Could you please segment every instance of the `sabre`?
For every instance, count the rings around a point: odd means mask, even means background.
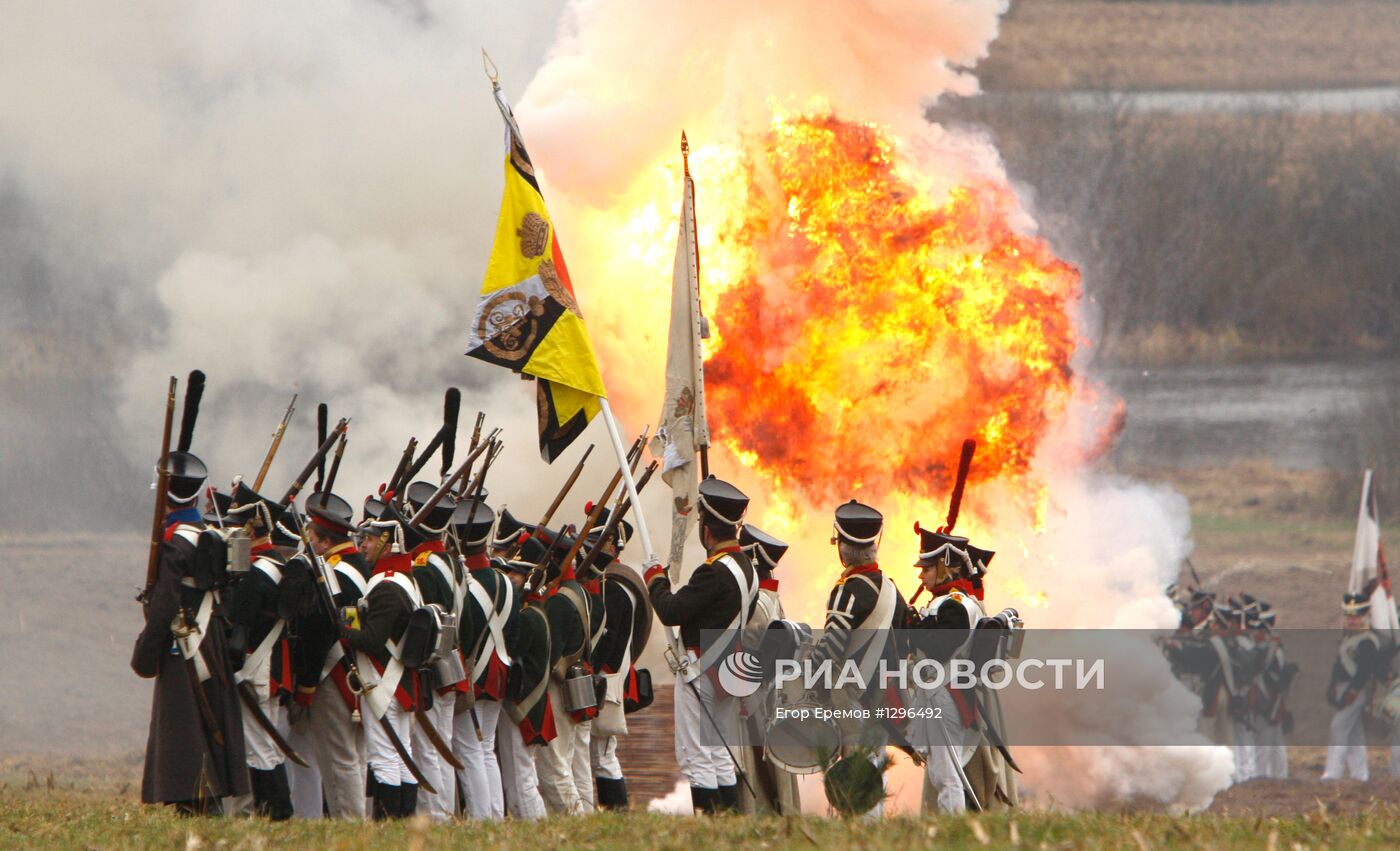
[[[279,447],[295,408],[298,394],[294,394],[281,421],[272,436],[272,442],[253,485],[253,490],[259,492]]]
[[[935,719],[942,734],[950,760],[953,764],[966,792],[972,801],[975,811],[982,811],[982,806],[966,774],[948,733],[943,718]]]

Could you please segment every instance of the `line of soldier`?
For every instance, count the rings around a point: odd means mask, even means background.
[[[146,624],[133,651],[132,668],[156,682],[141,799],[195,813],[254,813],[278,820],[291,817],[402,818],[421,811],[433,819],[527,817],[628,806],[627,785],[617,758],[617,737],[626,733],[625,714],[650,703],[649,683],[635,665],[653,619],[641,577],[615,560],[632,528],[623,520],[606,542],[595,528],[583,559],[563,563],[573,541],[568,530],[537,529],[483,503],[484,491],[460,501],[449,495],[428,507],[439,486],[420,481],[407,486],[401,503],[391,492],[366,499],[358,520],[349,502],[333,493],[311,493],[298,511],[237,482],[226,495],[207,487],[206,465],[187,451],[167,455],[167,511],[156,579],[146,599]]]
[[[1288,765],[1284,737],[1292,729],[1292,716],[1287,707],[1288,692],[1299,668],[1287,660],[1280,635],[1275,633],[1276,613],[1270,604],[1247,593],[1221,601],[1214,592],[1171,586],[1166,590],[1181,614],[1176,634],[1163,645],[1174,674],[1202,699],[1201,730],[1214,742],[1232,747],[1235,764],[1234,783],[1256,778],[1288,778]]]
[[[204,462],[186,450],[167,453],[164,529],[155,579],[144,601],[147,621],[133,652],[132,669],[156,681],[142,796],[190,812],[252,812],[275,819],[304,816],[397,818],[421,811],[433,819],[527,817],[628,806],[627,786],[616,752],[627,714],[651,703],[650,675],[637,667],[654,616],[679,629],[687,664],[677,666],[676,754],[697,812],[799,808],[791,769],[759,749],[730,749],[706,734],[737,723],[740,703],[720,687],[716,665],[727,653],[786,631],[775,569],[789,546],[745,522],[749,497],[712,475],[700,484],[699,535],[708,557],[679,588],[660,565],[647,565],[645,580],[616,559],[632,531],[625,519],[609,526],[606,509],[586,548],[575,547],[571,529],[535,528],[485,504],[484,487],[454,495],[423,481],[365,499],[359,519],[348,501],[328,491],[277,502],[237,479],[227,494],[210,488]],[[844,570],[831,595],[817,655],[835,660],[970,655],[978,627],[1010,625],[1006,613],[990,619],[982,608],[982,579],[993,554],[949,533],[922,531],[917,571],[933,602],[915,612],[876,562],[884,527],[881,513],[854,500],[836,509],[832,539]],[[928,806],[948,810],[1016,803],[1010,758],[995,731],[1000,711],[986,690],[944,690],[918,698],[945,705],[954,730],[912,732],[889,723],[886,738],[869,743],[848,735],[841,752],[882,765],[886,739],[926,764]],[[890,629],[938,628],[940,640],[908,648],[889,638]],[[764,707],[751,703],[745,713],[762,718]]]
[[[1289,775],[1285,738],[1294,726],[1288,706],[1289,691],[1299,667],[1287,660],[1280,636],[1275,632],[1276,614],[1270,604],[1245,593],[1221,602],[1213,591],[1172,587],[1167,591],[1182,614],[1176,635],[1163,646],[1176,676],[1202,698],[1202,732],[1217,743],[1232,747],[1235,760],[1234,783],[1257,778],[1286,779]],[[1396,653],[1391,639],[1370,626],[1370,595],[1343,595],[1344,632],[1327,683],[1325,700],[1333,710],[1323,780],[1368,779],[1364,723],[1369,713],[1392,731],[1391,774],[1400,778],[1400,681],[1390,672]]]

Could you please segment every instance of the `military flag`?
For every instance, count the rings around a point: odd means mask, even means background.
[[[681,143],[684,167],[683,196],[674,266],[665,394],[657,432],[652,441],[651,453],[662,458],[661,476],[673,490],[672,530],[668,566],[675,577],[683,563],[685,542],[693,528],[700,473],[696,452],[703,454],[709,443],[700,340],[707,335],[699,300],[699,264],[693,183],[688,166],[688,142],[683,132]]]
[[[505,124],[504,190],[494,243],[472,325],[466,354],[536,379],[540,451],[546,463],[558,457],[599,411],[606,392],[596,357],[576,299],[555,228],[547,210],[534,169],[518,127],[498,83],[493,79],[494,95]]]
[[[1368,469],[1364,473],[1362,494],[1347,593],[1354,596],[1369,598],[1371,602],[1370,613],[1372,628],[1378,630],[1395,630],[1400,628],[1381,540],[1379,519],[1372,470]]]

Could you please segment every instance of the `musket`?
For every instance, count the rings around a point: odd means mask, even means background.
[[[324,484],[321,503],[324,508],[335,483],[348,438],[348,424],[347,429],[341,434],[332,463]]]
[[[331,450],[336,442],[348,426],[349,418],[342,418],[297,477],[282,498],[279,503],[283,507],[290,505],[295,499],[313,472]]]
[[[317,415],[317,442],[318,446],[326,440],[328,424],[328,406],[324,402],[318,404]],[[322,491],[325,478],[325,456],[323,456],[317,467],[317,480],[313,489],[316,493]]]
[[[600,499],[589,507],[587,517],[578,531],[574,541],[561,563],[565,567],[571,564],[600,515],[603,508],[607,505],[623,476],[623,469],[619,466]],[[630,467],[640,455],[640,450],[644,443],[645,434],[637,439],[628,453],[627,462]],[[560,577],[566,572],[561,570]]]
[[[1185,562],[1192,576],[1194,588],[1204,590],[1203,585],[1191,559],[1186,556]]]
[[[444,446],[450,437],[454,442],[460,403],[460,392],[456,387],[447,389],[444,407],[444,423],[430,440],[417,460],[413,461],[402,477],[401,485],[408,485],[427,463],[438,448]]]
[[[311,546],[305,524],[298,524],[305,553],[309,555],[316,573],[316,581],[321,592],[318,596],[332,624],[339,628],[341,617],[330,589],[329,570],[324,561]],[[343,655],[340,663],[344,665],[347,673],[346,681],[352,693],[361,696],[377,687],[378,683],[368,684],[362,676],[355,658],[356,652],[342,635],[338,640]],[[396,731],[386,717],[380,716],[377,720],[399,756],[420,786],[431,794],[437,793],[413,760]]]
[[[596,444],[590,444],[581,457],[575,467],[558,492],[547,510],[537,525],[541,527],[547,526],[580,475],[589,456]]]
[[[416,437],[410,437],[398,464],[388,481],[386,491],[393,493],[396,499],[401,496],[401,481],[404,473],[412,462],[417,444]]]
[[[475,450],[480,441],[481,431],[483,427],[485,415],[484,412],[478,412],[477,417],[468,451],[469,453]],[[470,476],[470,470],[467,471],[467,477],[462,480],[467,481]]]
[[[624,492],[619,498],[610,514],[609,518],[600,535],[597,543],[589,551],[583,560],[584,565],[590,564],[604,544],[611,539],[625,515],[631,507],[630,497]],[[639,496],[649,480],[660,464],[654,459],[643,472],[642,476],[636,481],[636,489]]]
[[[148,600],[157,575],[166,513],[169,474],[167,464],[171,441],[176,400],[177,380],[176,376],[171,376],[169,382],[160,454],[156,470],[155,496],[146,582],[137,600],[143,604]]]
[[[542,528],[546,527],[579,477],[585,464],[595,445],[590,444],[577,463],[575,467],[558,492],[536,528]],[[506,560],[513,560],[518,554],[527,536],[520,536],[510,546],[506,555]]]
[[[408,521],[409,526],[417,526],[423,521],[442,498],[455,487],[459,479],[468,471],[479,455],[489,448],[499,448],[496,439],[502,429],[496,428],[488,437],[487,441],[478,446],[468,457],[466,461],[447,479]]]
[[[298,395],[295,392],[280,423],[272,435],[272,442],[253,485],[253,491],[259,491],[274,459],[293,413]]]

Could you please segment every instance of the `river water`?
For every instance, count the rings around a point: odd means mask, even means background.
[[[1170,367],[1161,369],[1119,367],[1097,370],[1094,376],[1126,400],[1127,424],[1114,451],[1117,459],[1125,463],[1158,466],[1209,466],[1245,459],[1264,459],[1291,468],[1321,469],[1338,462],[1338,448],[1354,440],[1368,409],[1400,395],[1400,358],[1355,361],[1320,360]]]

